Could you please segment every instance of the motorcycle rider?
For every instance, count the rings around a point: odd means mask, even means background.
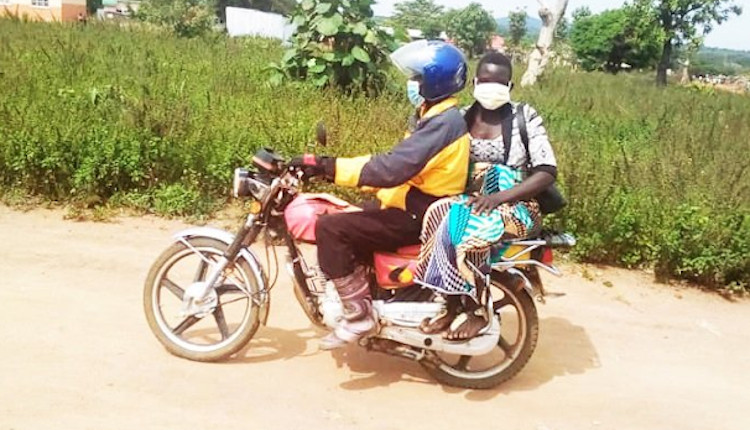
[[[321,340],[321,349],[333,349],[355,341],[374,328],[369,285],[362,262],[370,258],[375,251],[396,251],[399,247],[418,244],[424,214],[431,203],[445,196],[457,195],[465,189],[468,173],[470,142],[465,121],[457,107],[457,99],[452,96],[463,89],[466,83],[467,65],[463,53],[453,45],[440,41],[421,41],[405,44],[391,55],[391,60],[407,77],[407,96],[416,108],[417,123],[409,135],[387,153],[349,158],[338,158],[309,154],[293,159],[291,164],[302,169],[307,176],[321,176],[339,185],[376,188],[380,209],[324,215],[317,220],[316,233],[319,265],[336,287],[344,307],[344,319],[334,331]]]

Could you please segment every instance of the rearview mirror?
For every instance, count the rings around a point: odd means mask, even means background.
[[[323,121],[319,121],[316,127],[316,141],[319,145],[324,146],[328,145],[327,144],[327,131],[325,125]]]

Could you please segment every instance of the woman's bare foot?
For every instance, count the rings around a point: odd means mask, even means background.
[[[480,308],[473,312],[464,312],[457,316],[452,322],[447,332],[444,333],[444,338],[448,340],[459,341],[468,340],[478,335],[487,325],[488,321],[482,308]]]

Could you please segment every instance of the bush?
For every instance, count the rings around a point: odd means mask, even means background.
[[[211,202],[197,190],[189,186],[178,184],[164,185],[156,189],[153,194],[153,207],[156,214],[170,216],[183,216],[193,214],[205,214],[211,211]]]
[[[215,1],[211,0],[143,0],[135,15],[136,18],[145,22],[166,27],[181,37],[194,37],[201,36],[212,30],[217,21],[215,14]]]
[[[369,98],[347,95],[298,82],[272,87],[264,83],[267,64],[282,57],[282,49],[274,42],[258,39],[178,38],[145,29],[92,24],[81,26],[0,20],[0,193],[14,201],[22,193],[60,201],[111,202],[169,215],[206,213],[228,199],[233,168],[248,165],[252,154],[261,146],[273,147],[287,156],[322,149],[311,146],[316,122],[325,119],[331,134],[326,152],[335,155],[356,155],[386,149],[402,137],[410,107],[402,91]],[[750,118],[750,97],[717,92],[712,95],[677,87],[654,89],[649,76],[577,73],[561,70],[548,74],[538,87],[515,89],[513,97],[530,102],[543,116],[558,157],[560,181],[570,205],[549,221],[578,235],[580,245],[573,252],[583,260],[637,267],[654,267],[660,277],[676,277],[740,291],[750,285]],[[461,96],[466,103],[472,95],[466,90]]]
[[[279,64],[274,63],[270,66],[273,72],[270,79],[272,83],[279,84],[285,77],[297,80],[306,80],[320,88],[330,86],[350,92],[359,91],[372,95],[378,94],[385,89],[387,80],[388,55],[395,47],[395,42],[386,32],[380,29],[372,18],[372,0],[305,0],[297,5],[292,17],[292,23],[297,26],[292,42],[292,46],[285,51]]]

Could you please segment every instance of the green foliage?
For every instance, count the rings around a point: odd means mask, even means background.
[[[174,184],[170,185],[162,185],[153,192],[153,204],[154,212],[160,215],[173,216],[183,216],[193,214],[204,214],[210,212],[211,208],[211,202],[197,190],[191,187],[180,184]]]
[[[608,10],[596,15],[590,15],[583,11],[577,13],[570,36],[570,43],[580,65],[586,70],[604,70],[616,73],[621,69],[621,64],[625,63],[636,68],[642,68],[654,66],[659,57],[663,39],[661,31],[643,11],[635,7],[627,6],[620,9]]]
[[[483,53],[492,35],[497,30],[497,24],[493,17],[477,3],[472,3],[463,9],[449,11],[445,14],[446,30],[447,34],[451,37],[460,48],[471,57]]]
[[[554,40],[557,41],[562,41],[567,40],[571,29],[570,26],[571,26],[567,18],[563,16],[559,21],[555,29]]]
[[[572,17],[574,22],[592,15],[592,13],[589,7],[586,6],[582,6],[577,8],[572,12]]]
[[[76,26],[25,23],[0,19],[0,190],[16,190],[54,200],[106,202],[113,198],[131,207],[167,213],[166,205],[155,206],[172,194],[156,195],[156,190],[178,184],[207,198],[226,199],[234,167],[249,165],[250,156],[261,146],[273,147],[289,156],[309,151],[316,121],[325,119],[331,132],[331,151],[338,154],[345,149],[335,144],[343,141],[362,153],[389,146],[402,136],[409,107],[403,93],[367,99],[302,85],[267,86],[263,78],[268,63],[282,52],[279,43],[260,39],[200,38],[178,38],[134,26],[123,27],[99,24]]]
[[[509,13],[509,31],[510,39],[511,43],[515,46],[519,45],[526,34],[527,31],[526,26],[526,21],[527,15],[525,10],[517,10],[517,11]]]
[[[134,16],[141,21],[166,27],[180,37],[194,37],[203,35],[212,30],[216,21],[214,0],[143,0]]]
[[[750,98],[721,92],[708,96],[701,92],[672,87],[665,92],[654,88],[646,75],[634,74],[615,77],[593,73],[577,74],[557,71],[547,76],[539,87],[523,88],[520,97],[527,100],[541,112],[556,151],[561,181],[569,206],[554,218],[554,224],[574,232],[580,240],[574,254],[585,260],[633,267],[652,266],[661,278],[674,277],[692,280],[715,286],[750,284],[750,159],[736,155],[750,152],[750,141],[742,136],[750,135]]]
[[[387,78],[388,52],[396,47],[393,39],[378,27],[372,18],[372,0],[304,0],[297,7],[291,20],[297,27],[291,47],[284,52],[280,64],[272,64],[273,73],[270,81],[276,85],[286,78],[297,80],[306,80],[319,88],[331,86],[350,91],[361,91],[371,95],[377,94],[385,88]]]
[[[395,25],[405,29],[416,29],[422,31],[424,38],[429,39],[436,39],[444,29],[444,23],[443,18],[444,8],[434,3],[434,0],[408,0],[406,1],[394,4],[395,12],[391,20]]]
[[[169,215],[207,213],[228,200],[233,168],[249,165],[252,154],[260,147],[272,147],[287,156],[318,150],[312,143],[316,122],[326,120],[330,133],[326,154],[351,156],[386,150],[402,137],[411,108],[403,93],[363,97],[295,83],[271,87],[262,78],[266,65],[282,51],[278,43],[262,39],[178,38],[130,26],[42,24],[0,19],[0,200],[10,202],[28,201],[23,196],[90,205],[122,205]],[[717,92],[713,95],[678,87],[656,90],[645,75],[633,74],[617,76],[552,69],[538,86],[514,89],[514,98],[527,101],[541,113],[556,151],[561,185],[570,205],[548,221],[577,235],[579,242],[574,254],[582,260],[637,267],[653,267],[660,276],[682,278],[739,291],[750,287],[750,159],[744,155],[750,152],[750,97]],[[460,94],[465,104],[470,98],[469,90]]]

